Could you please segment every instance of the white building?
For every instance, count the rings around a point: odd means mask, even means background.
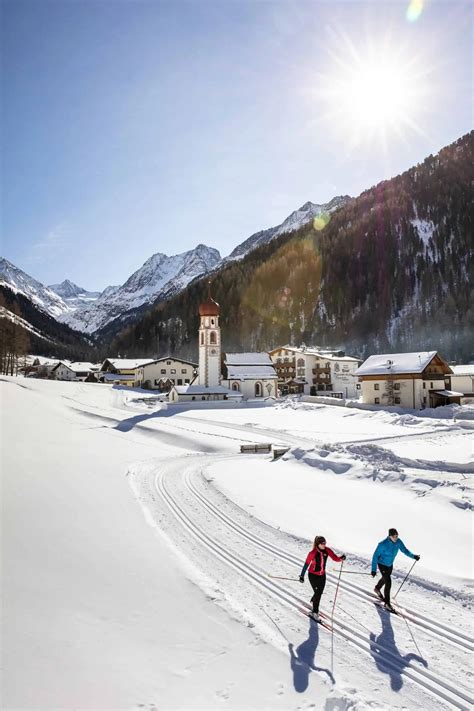
[[[221,336],[219,322],[220,309],[219,304],[212,299],[210,291],[210,282],[208,299],[199,305],[200,324],[198,336],[199,338],[199,371],[198,382],[199,386],[210,387],[221,385]]]
[[[197,363],[177,358],[171,356],[167,356],[147,363],[138,368],[137,373],[137,380],[141,386],[150,389],[156,389],[162,392],[167,392],[175,385],[179,386],[188,385],[195,379],[197,370]]]
[[[96,372],[97,368],[95,365],[89,362],[79,362],[59,361],[51,370],[52,377],[57,380],[68,381],[83,381],[88,377],[90,373]]]
[[[227,386],[233,393],[241,393],[244,399],[278,397],[278,377],[269,354],[265,352],[259,353],[226,353],[224,357],[224,371],[222,384]]]
[[[450,366],[452,371],[451,380],[451,387],[453,391],[457,391],[463,393],[462,403],[472,402],[474,399],[474,364],[468,365],[454,365]]]
[[[232,393],[229,389],[222,385],[208,387],[195,384],[196,385],[174,386],[170,390],[168,398],[170,402],[209,401],[235,399],[241,400],[241,393]]]
[[[459,403],[462,393],[451,390],[451,380],[452,370],[443,358],[435,351],[407,353],[385,354],[370,356],[357,370],[363,403],[383,406],[392,405],[415,409],[419,409],[452,403]]]
[[[109,358],[104,361],[97,375],[99,382],[111,383],[115,383],[133,387],[138,387],[140,383],[138,373],[143,366],[154,361],[151,358],[139,359]]]
[[[360,359],[344,355],[342,351],[323,349],[316,347],[303,345],[298,347],[288,345],[272,349],[269,354],[279,376],[278,385],[283,392],[299,392],[312,395],[337,393],[346,398],[354,398],[358,395],[356,387],[357,381],[355,373],[360,364]]]

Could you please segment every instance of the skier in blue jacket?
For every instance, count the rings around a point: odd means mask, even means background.
[[[401,539],[399,539],[398,532],[395,528],[390,528],[388,532],[388,537],[379,543],[373,555],[371,575],[375,577],[377,573],[377,564],[382,576],[373,590],[381,600],[385,602],[385,607],[390,611],[394,611],[390,601],[391,579],[391,574],[393,570],[393,563],[399,550],[409,557],[418,561],[421,557],[408,550]],[[385,585],[384,596],[381,590]]]

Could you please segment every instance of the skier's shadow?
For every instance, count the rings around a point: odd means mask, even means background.
[[[371,652],[378,669],[384,673],[388,674],[390,678],[390,685],[393,690],[398,692],[403,686],[402,670],[412,661],[417,661],[427,668],[428,664],[425,659],[414,653],[410,653],[402,656],[396,646],[390,613],[377,606],[377,611],[381,620],[382,626],[382,632],[377,636],[370,632]],[[383,655],[384,651],[379,649],[382,647],[390,652],[392,657],[385,662],[378,652]]]
[[[288,647],[290,654],[291,669],[293,673],[293,682],[295,690],[300,693],[304,692],[307,688],[309,683],[309,674],[313,671],[317,671],[326,673],[334,685],[335,681],[332,672],[328,669],[315,666],[314,661],[316,651],[319,641],[319,634],[318,623],[310,619],[308,638],[295,649],[293,643],[288,643]]]

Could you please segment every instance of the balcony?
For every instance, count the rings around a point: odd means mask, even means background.
[[[313,375],[318,375],[323,373],[328,374],[330,374],[330,368],[328,367],[315,367],[317,368],[313,368],[312,371]]]

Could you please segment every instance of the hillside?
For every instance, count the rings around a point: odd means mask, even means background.
[[[474,311],[471,292],[473,239],[471,197],[474,131],[401,175],[372,187],[334,212],[325,226],[318,231],[312,223],[289,235],[283,235],[245,255],[241,260],[228,264],[213,276],[213,294],[222,307],[222,338],[225,349],[267,349],[281,343],[302,341],[341,347],[362,356],[382,350],[408,350],[437,348],[447,359],[466,360],[474,357],[472,342]],[[113,333],[102,334],[102,345],[108,352],[143,356],[174,352],[195,357],[197,348],[198,304],[205,294],[206,282],[202,279],[192,283],[176,297],[154,306],[133,325],[124,329],[111,340]]]
[[[68,326],[57,321],[51,316],[41,309],[36,307],[34,303],[22,293],[16,291],[3,282],[0,286],[0,319],[10,322],[14,321],[19,330],[23,331],[29,345],[30,351],[39,355],[52,356],[60,358],[69,358],[75,360],[87,360],[93,357],[94,350],[88,340],[81,334],[75,331]]]

